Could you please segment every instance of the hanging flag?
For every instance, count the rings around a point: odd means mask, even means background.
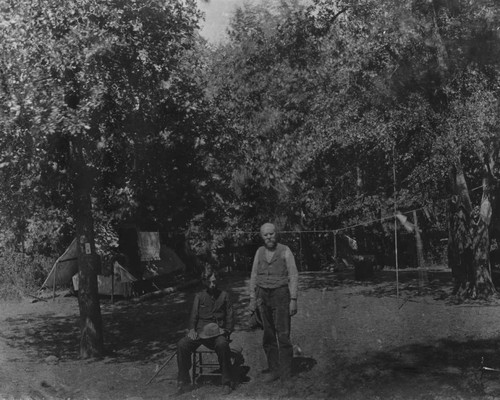
[[[159,232],[138,232],[138,243],[141,261],[149,261],[160,260],[160,241]]]
[[[358,248],[357,241],[355,239],[348,237],[350,236],[345,235],[345,236],[348,240],[349,246],[354,250],[358,250]]]
[[[405,229],[409,232],[413,232],[415,228],[414,224],[411,223],[406,216],[402,214],[398,211],[396,214],[397,219],[398,219]]]

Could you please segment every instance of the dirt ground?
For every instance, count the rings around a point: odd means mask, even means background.
[[[266,366],[261,344],[262,331],[251,331],[247,325],[246,308],[248,304],[246,289],[248,277],[237,274],[225,277],[220,285],[231,292],[239,324],[232,337],[234,345],[242,346],[244,359],[240,385],[226,398],[231,399],[483,399],[500,399],[500,366],[500,301],[458,303],[451,295],[451,273],[445,269],[428,271],[428,282],[419,279],[416,271],[399,270],[397,286],[395,271],[379,271],[373,282],[354,282],[351,271],[331,273],[302,273],[300,277],[299,311],[292,321],[292,339],[295,346],[294,378],[288,386],[279,383],[263,384],[261,370]],[[149,385],[149,380],[175,350],[175,343],[183,335],[194,291],[188,290],[145,302],[101,300],[107,355],[101,360],[83,361],[78,359],[78,306],[76,297],[59,297],[45,301],[0,304],[0,399],[73,399],[134,400],[165,399],[174,397],[176,369],[175,357]],[[206,381],[177,399],[219,399],[221,389],[215,382]]]

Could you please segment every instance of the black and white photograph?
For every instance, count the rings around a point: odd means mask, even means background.
[[[489,0],[0,0],[0,400],[332,400],[500,400],[500,1]]]

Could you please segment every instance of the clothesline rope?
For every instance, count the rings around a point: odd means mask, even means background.
[[[333,233],[335,234],[343,231],[352,229],[361,226],[365,226],[374,223],[396,218],[397,214],[393,214],[382,218],[365,221],[352,225],[345,227],[335,229],[321,230],[285,230],[279,231],[281,234],[286,233]],[[232,234],[259,234],[259,231],[233,231]],[[426,209],[428,207],[425,206],[401,212],[401,214],[405,214]],[[449,201],[451,198],[447,198],[436,201],[436,203],[445,202]],[[481,185],[469,190],[472,192],[482,188],[482,185]]]
[[[369,225],[373,223],[396,218],[396,213],[388,216],[377,219],[362,222],[352,225],[345,227],[335,229],[323,230],[282,230],[278,232],[282,234],[285,233],[332,233],[336,234],[342,231],[349,230],[360,226],[364,226]],[[233,231],[232,234],[259,234],[259,231]],[[418,208],[406,211],[402,214],[410,213],[414,211],[424,210],[427,207],[420,207]]]
[[[345,227],[335,229],[319,230],[286,230],[278,231],[281,233],[338,233],[343,231],[348,230],[361,226],[365,226],[373,223],[396,218],[396,214],[392,214],[382,218],[365,221],[352,225]],[[232,231],[228,233],[235,235],[240,234],[258,235],[261,231]],[[403,214],[411,213],[414,211],[418,211],[428,208],[425,206],[405,211],[399,211]],[[444,198],[446,199],[437,200],[436,203],[447,202],[452,198]],[[186,231],[167,231],[170,233],[186,234]],[[469,192],[472,192],[482,188],[482,185],[469,190]]]

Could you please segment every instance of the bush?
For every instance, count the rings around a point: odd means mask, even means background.
[[[13,251],[7,250],[0,254],[0,275],[3,279],[0,282],[0,299],[7,300],[21,299],[25,294],[32,293],[39,289],[52,266],[53,262],[52,258],[39,255],[28,255]]]

